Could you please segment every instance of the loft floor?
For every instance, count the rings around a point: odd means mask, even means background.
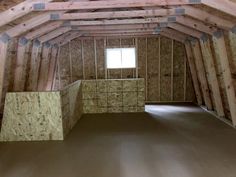
[[[0,176],[3,177],[108,177],[212,177],[236,177],[236,143],[235,139],[236,135],[236,130],[226,125],[198,107],[191,105],[159,105],[153,106],[151,105],[146,107],[148,113],[120,114],[85,115],[79,122],[64,142],[36,142],[0,143]]]

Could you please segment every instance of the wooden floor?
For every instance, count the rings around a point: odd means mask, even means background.
[[[19,143],[0,143],[0,176],[3,177],[236,177],[236,130],[223,123],[201,109],[192,105],[186,106],[157,105],[159,106],[147,106],[148,113],[136,114],[122,114],[88,115],[83,117],[64,142]]]

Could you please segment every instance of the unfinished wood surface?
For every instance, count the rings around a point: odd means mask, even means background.
[[[191,40],[192,50],[196,67],[198,75],[198,78],[200,82],[203,95],[204,99],[206,105],[209,110],[212,110],[212,103],[211,99],[210,92],[208,84],[206,77],[205,68],[203,63],[201,51],[199,42],[197,40],[193,40],[192,42]]]
[[[88,114],[93,113],[112,113],[133,112],[144,112],[145,99],[144,94],[145,96],[144,89],[144,79],[112,79],[110,80],[86,80],[82,81],[83,105],[83,112]]]
[[[61,113],[60,92],[46,92],[42,93],[36,92],[31,92],[29,93],[8,93],[6,98],[6,102],[1,133],[1,141],[29,141],[52,140],[63,140],[62,117]]]
[[[193,54],[190,42],[186,42],[185,45],[186,53],[187,57],[190,70],[192,79],[195,92],[197,100],[198,105],[202,105],[203,104],[203,100],[201,92],[200,85],[198,79],[197,70],[196,68]]]
[[[40,91],[44,91],[45,90],[45,86],[47,83],[48,76],[49,72],[51,53],[51,46],[47,44],[45,44],[42,49],[42,58],[40,64],[38,80],[38,86],[37,84],[38,89],[36,90]]]
[[[4,102],[3,98],[4,100],[3,89],[4,85],[5,71],[5,67],[7,55],[8,43],[3,43],[5,42],[0,41],[0,54],[1,52],[0,59],[0,112],[2,112],[2,109],[3,107]]]
[[[17,53],[16,64],[14,76],[14,85],[13,87],[14,91],[24,91],[26,79],[27,65],[29,61],[29,55],[26,54],[29,52],[31,46],[31,42],[27,42],[26,44],[19,41],[18,44]]]
[[[40,64],[41,58],[41,54],[40,56],[42,48],[41,44],[37,41],[34,41],[32,49],[31,59],[30,63],[30,67],[29,76],[27,82],[27,91],[36,91],[37,89],[38,77]]]
[[[236,126],[236,100],[235,89],[233,83],[232,75],[231,74],[229,60],[227,54],[224,37],[222,32],[220,31],[219,31],[215,33],[215,36],[213,36],[213,42],[216,56],[220,58],[220,63],[222,71],[224,84],[225,84],[226,92],[230,109],[231,116],[232,120],[234,126]]]
[[[73,40],[71,43],[72,71],[72,78],[78,80],[83,78],[83,72],[86,73],[90,72],[87,68],[92,68],[92,78],[96,78],[95,72],[97,68],[97,74],[98,79],[105,79],[106,74],[109,79],[134,78],[147,78],[147,88],[148,92],[146,101],[151,102],[159,102],[161,97],[165,94],[167,95],[165,101],[172,101],[169,96],[171,95],[171,82],[161,82],[161,78],[171,78],[171,71],[165,76],[160,77],[159,74],[162,69],[166,67],[163,65],[167,63],[166,69],[171,69],[167,67],[171,65],[163,58],[162,62],[160,62],[161,56],[165,56],[165,50],[169,49],[170,53],[172,51],[171,40],[167,38],[152,37],[148,37],[147,42],[145,37],[141,38],[142,37],[137,38],[137,69],[106,69],[105,52],[106,47],[110,48],[117,47],[135,47],[135,39],[131,37],[124,38],[100,38],[96,39],[97,67],[95,66],[94,43],[94,38],[87,38],[83,40],[83,51],[81,45],[82,41],[78,38]],[[188,69],[186,69],[184,60],[185,56],[183,44],[174,42],[174,46],[173,55],[174,59],[173,66],[173,95],[174,101],[184,101],[185,99],[184,95],[185,87],[191,91],[186,94],[186,100],[191,101],[195,101],[194,91],[192,84],[191,77],[186,77],[186,84],[184,84],[185,80],[185,75],[187,76]],[[61,54],[60,69],[61,86],[64,87],[70,83],[70,77],[71,69],[68,62],[69,54],[69,46],[67,44],[62,47]],[[162,39],[167,42],[162,43],[162,50],[160,45]],[[161,84],[163,85],[160,93],[159,90]],[[59,82],[59,77],[58,75],[56,82]],[[85,60],[83,62],[82,52]],[[91,67],[86,65],[91,64]],[[171,55],[169,59],[171,61]],[[146,67],[148,68],[146,73]]]
[[[56,46],[52,47],[51,56],[49,66],[49,68],[47,82],[45,86],[46,91],[52,91],[53,87],[53,84],[56,72],[56,66],[58,55],[58,51],[59,53],[58,47],[54,47]]]
[[[171,58],[172,48],[171,43],[171,39],[165,38],[166,37],[161,37],[161,58],[160,56],[161,64],[161,72],[160,70],[161,78],[161,96],[160,101],[167,101],[171,100]]]
[[[185,90],[185,79],[186,71],[185,66],[186,68],[185,51],[184,46],[180,43],[176,41],[172,41],[174,42],[173,47],[173,101],[183,101],[185,98],[185,91],[182,90]]]
[[[219,84],[217,78],[217,77],[214,60],[212,54],[212,52],[210,44],[208,37],[203,38],[205,39],[200,40],[201,49],[203,58],[204,63],[205,61],[206,70],[209,76],[209,84],[211,85],[212,93],[213,98],[218,116],[223,117],[225,116],[224,111],[223,104],[221,96]]]
[[[148,87],[147,94],[148,92],[147,99],[149,101],[155,101],[160,100],[159,96],[160,94],[158,89],[159,85],[159,74],[158,70],[159,66],[159,61],[160,59],[158,55],[159,51],[159,45],[158,47],[159,42],[159,38],[148,38],[147,54],[147,58],[148,62],[147,63],[148,67],[147,74],[147,89]]]

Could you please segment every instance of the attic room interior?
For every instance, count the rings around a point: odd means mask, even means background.
[[[236,0],[67,0],[0,0],[0,177],[138,177],[236,177],[236,172],[236,52]]]

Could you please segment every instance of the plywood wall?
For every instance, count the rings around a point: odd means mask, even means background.
[[[141,37],[139,38],[100,38],[96,39],[92,38],[76,39],[61,47],[60,51],[55,84],[54,89],[62,88],[75,81],[84,79],[88,80],[95,79],[112,79],[139,78],[145,78],[146,101],[152,102],[189,101],[195,101],[195,96],[190,74],[186,59],[184,46],[180,43],[164,37],[151,37],[149,38]],[[111,47],[136,47],[137,53],[137,69],[106,69],[105,54],[105,49]]]

